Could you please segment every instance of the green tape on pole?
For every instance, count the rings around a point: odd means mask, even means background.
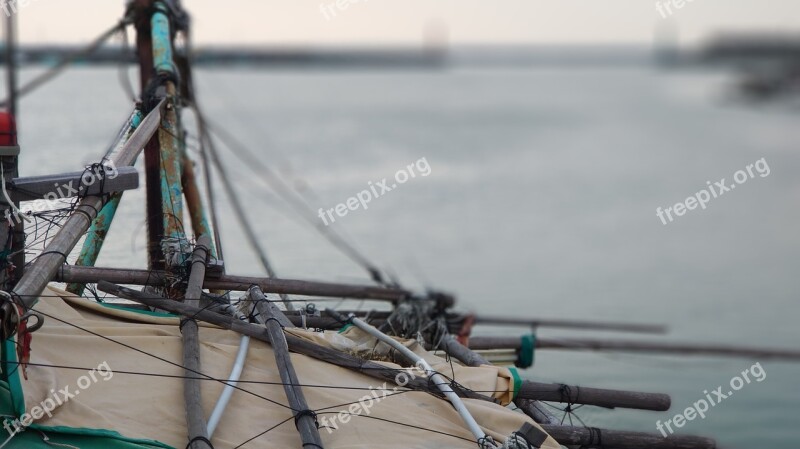
[[[513,397],[515,400],[522,386],[523,381],[517,369],[513,367],[508,367],[509,370],[512,376],[513,380]]]
[[[534,353],[536,341],[536,337],[535,334],[528,334],[521,337],[521,346],[518,352],[518,357],[515,363],[517,367],[524,369],[531,367],[534,363]]]

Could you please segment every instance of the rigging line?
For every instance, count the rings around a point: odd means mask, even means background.
[[[257,179],[264,179],[272,189],[290,205],[294,210],[335,247],[341,251],[358,265],[367,270],[371,278],[380,284],[385,284],[381,270],[351,244],[333,229],[320,222],[305,198],[294,192],[279,175],[254,155],[240,142],[231,134],[207,122],[206,125],[213,134],[230,149],[232,153],[236,156],[257,174]]]
[[[414,425],[391,420],[384,418],[380,418],[375,416],[360,414],[358,415],[345,412],[351,416],[361,417],[373,419],[393,424],[425,431],[451,437],[462,440],[467,441],[474,444],[475,442],[473,439],[462,437],[458,435],[426,428]],[[325,412],[321,414],[333,414],[338,412]]]
[[[389,391],[393,393],[383,397],[387,397],[401,393],[411,392],[417,390],[410,390],[394,391],[393,389],[376,387],[355,387],[332,385],[327,385],[295,383],[286,383],[275,381],[251,381],[239,380],[238,383],[260,385],[283,386],[295,386],[305,388],[312,388],[342,390],[367,391]],[[112,370],[113,374],[174,379],[196,379],[202,381],[227,382],[234,381],[230,379],[208,378],[200,378],[178,375],[118,370]],[[16,365],[23,365],[47,368],[81,371],[90,371],[95,368],[86,368],[82,367],[28,362],[15,362],[9,361],[5,363]],[[317,410],[324,410],[349,405],[353,403],[347,403],[319,409]],[[15,339],[11,341],[16,343]]]
[[[457,435],[435,430],[400,422],[368,415],[358,415],[342,411],[340,412],[323,412],[317,414],[334,414],[345,413],[351,416],[360,416],[374,419],[392,424],[416,429],[439,434],[475,443],[472,439],[465,438]],[[290,417],[240,444],[232,449],[237,449],[242,447],[248,443],[264,435],[292,419],[294,417]]]
[[[242,447],[252,441],[262,436],[289,421],[294,419],[294,415],[284,420],[253,437],[238,445],[232,449],[238,449]]]
[[[22,86],[16,89],[15,95],[19,98],[35,90],[66,70],[75,61],[94,52],[113,35],[128,24],[129,20],[127,18],[121,20],[111,28],[104,32],[91,42],[85,47],[69,54],[63,58],[54,66],[45,72],[37,76]],[[10,99],[8,98],[0,102],[0,107],[7,106]]]
[[[137,96],[134,90],[130,77],[128,65],[129,66],[128,57],[132,52],[130,46],[128,35],[126,27],[121,27],[120,31],[122,48],[121,49],[121,60],[118,66],[118,77],[120,84],[126,95],[132,102],[136,102]]]
[[[197,101],[197,95],[194,85],[194,79],[192,71],[194,66],[194,50],[193,41],[191,33],[185,33],[186,45],[186,86],[189,98],[186,100],[194,114],[197,121],[199,150],[202,164],[203,183],[210,212],[211,223],[213,230],[216,249],[218,258],[224,261],[224,255],[221,243],[220,221],[218,217],[215,200],[215,195],[213,187],[213,182],[209,158],[209,152],[207,143],[205,139],[208,135],[205,118],[201,113]]]
[[[398,390],[394,391],[387,389],[383,389],[375,388],[374,391],[390,391],[390,394],[386,394],[378,398],[371,396],[369,397],[382,400],[386,398],[402,394],[416,392],[429,394],[434,397],[437,397],[429,392],[408,389],[406,390]],[[355,401],[354,401],[321,408],[313,410],[316,412],[321,412],[326,410],[337,409],[343,407],[349,406],[355,404],[361,403],[363,401],[360,399]]]
[[[217,256],[220,260],[224,260],[224,257],[221,243],[219,219],[215,202],[215,196],[209,158],[209,152],[207,143],[204,137],[208,135],[203,117],[200,116],[196,104],[193,102],[190,106],[194,112],[198,122],[198,127],[200,136],[199,141],[199,147],[202,165],[202,171],[204,187],[208,201],[212,226],[213,227],[214,239],[217,252]],[[189,86],[190,92],[193,92],[193,88]]]
[[[206,129],[206,131],[203,137],[206,141],[212,161],[218,172],[225,192],[232,206],[236,212],[236,216],[237,220],[244,231],[253,248],[261,264],[267,273],[268,277],[272,278],[276,277],[265,251],[261,246],[255,232],[247,220],[245,210],[240,201],[221,161],[219,155],[211,138]],[[292,303],[288,300],[288,296],[284,294],[279,295],[288,310],[294,310]]]
[[[217,380],[209,375],[199,371],[196,371],[177,363],[114,339],[95,332],[37,309],[33,307],[29,309],[47,317],[95,336],[119,345],[131,350],[156,359],[168,364],[182,369],[211,380]],[[225,385],[229,385],[233,388],[284,408],[297,412],[292,407],[260,395],[256,393],[225,382],[219,382]]]

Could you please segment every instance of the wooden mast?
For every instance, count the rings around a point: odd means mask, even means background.
[[[146,202],[148,245],[147,243],[148,261],[148,267],[152,269],[164,269],[161,247],[161,239],[164,234],[162,217],[163,217],[161,188],[160,171],[160,148],[158,137],[154,136],[146,145],[144,149],[144,169],[146,181],[145,188]],[[153,47],[150,16],[144,13],[152,8],[154,0],[132,0],[128,7],[137,10],[135,25],[137,34],[136,41],[140,72],[140,88],[142,93],[146,92],[150,80],[154,73],[153,56]]]
[[[18,11],[13,11],[6,14],[5,27],[6,34],[5,57],[6,66],[7,96],[6,106],[10,116],[9,125],[13,134],[9,136],[9,145],[0,148],[0,155],[3,165],[3,176],[7,181],[18,175],[19,146],[17,140],[16,123],[18,109],[16,44],[17,32],[16,22]],[[24,273],[25,261],[25,235],[24,222],[21,217],[14,213],[18,209],[19,201],[7,205],[5,198],[0,199],[2,216],[7,222],[0,226],[0,242],[11,242],[10,246],[3,245],[1,249],[8,251],[7,262],[14,266],[13,273],[3,269],[0,275],[0,281],[5,289],[9,289],[14,286]],[[8,238],[11,233],[11,239]]]

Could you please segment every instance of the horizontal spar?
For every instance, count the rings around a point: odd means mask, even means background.
[[[570,329],[592,331],[613,331],[642,333],[663,334],[667,332],[667,327],[662,325],[650,324],[624,323],[581,321],[545,319],[537,319],[487,316],[481,315],[474,315],[474,324],[506,325],[513,326],[538,327],[565,328]],[[461,329],[463,321],[469,317],[466,315],[448,312],[447,317],[448,326],[451,332],[456,333]],[[385,319],[391,315],[391,311],[371,311],[370,318]],[[342,314],[355,313],[362,316],[365,312],[351,311],[342,311]],[[336,323],[331,318],[329,322]],[[321,321],[327,325],[328,321]],[[326,327],[322,325],[318,327]]]
[[[407,290],[359,285],[341,284],[285,279],[223,275],[216,278],[207,278],[204,283],[204,288],[209,289],[244,291],[255,285],[266,293],[345,298],[381,300],[386,301],[398,301],[411,297],[412,293]],[[55,279],[59,282],[76,283],[97,283],[102,280],[118,284],[141,285],[163,285],[172,276],[162,271],[154,271],[127,269],[86,267],[62,265],[59,269]]]
[[[665,437],[659,433],[648,433],[601,429],[585,427],[577,427],[554,425],[541,425],[542,429],[562,445],[599,448],[630,449],[711,449],[717,448],[715,440],[694,436],[672,435]]]
[[[658,393],[637,392],[631,391],[603,389],[587,387],[571,386],[560,384],[524,381],[517,394],[517,398],[573,404],[583,404],[609,408],[624,408],[657,411],[668,411],[671,405],[671,399],[669,395]]]
[[[515,400],[534,400],[558,402],[572,404],[583,404],[611,408],[624,408],[659,411],[665,411],[669,409],[671,404],[671,397],[665,394],[615,390],[586,387],[572,386],[563,384],[543,383],[525,380],[518,391]],[[470,349],[463,346],[453,336],[448,336],[443,341],[443,347],[447,353],[469,366],[478,366],[490,363]]]
[[[692,345],[686,344],[620,340],[613,340],[536,338],[536,349],[551,349],[574,350],[640,352],[682,355],[741,357],[765,359],[775,359],[795,361],[800,361],[800,351],[795,350],[715,345]],[[500,349],[519,349],[522,345],[519,337],[473,337],[469,339],[471,349],[479,350]]]
[[[13,201],[23,201],[64,199],[78,196],[97,195],[135,189],[139,187],[139,178],[137,169],[130,166],[116,168],[109,165],[90,167],[84,170],[67,173],[32,177],[14,178],[7,186],[8,193]]]
[[[663,325],[651,324],[625,323],[603,322],[568,320],[546,319],[531,319],[511,317],[504,317],[477,315],[474,318],[476,324],[503,325],[541,327],[562,328],[568,329],[587,330],[621,331],[630,332],[662,334],[667,333],[667,327]]]

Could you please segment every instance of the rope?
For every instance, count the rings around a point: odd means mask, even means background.
[[[22,213],[11,199],[7,191],[6,186],[4,165],[1,157],[0,160],[0,179],[2,190],[3,197],[5,198],[6,202],[17,216],[26,221],[30,220],[22,214]]]
[[[602,442],[602,430],[598,428],[594,427],[586,427],[589,432],[589,440],[588,444],[584,444],[579,447],[582,448],[589,448],[602,447],[603,443]]]
[[[186,449],[192,449],[193,444],[196,442],[200,442],[206,444],[210,449],[214,449],[214,447],[210,441],[206,438],[201,436],[196,436],[189,441],[186,447]]]
[[[265,327],[270,321],[274,321],[279,325],[281,329],[285,329],[284,325],[276,318],[274,317],[268,317],[263,324],[264,324]]]
[[[305,409],[298,412],[294,415],[294,420],[296,429],[299,430],[299,420],[303,417],[307,416],[313,418],[316,428],[319,429],[319,423],[317,419],[317,415],[315,411],[309,409]]]
[[[541,446],[535,446],[530,442],[521,434],[518,432],[513,432],[505,441],[502,447],[504,449],[537,449]]]
[[[16,90],[15,95],[19,98],[34,91],[66,70],[68,66],[77,60],[94,52],[112,36],[129,23],[128,19],[123,19],[111,28],[101,34],[93,41],[85,47],[70,54],[61,59],[58,63],[49,70],[41,74]],[[7,98],[0,102],[0,107],[7,107],[11,98]]]

